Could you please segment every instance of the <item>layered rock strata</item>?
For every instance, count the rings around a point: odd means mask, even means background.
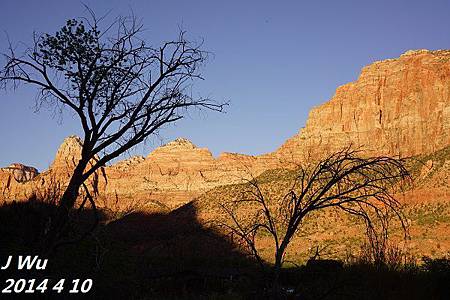
[[[360,148],[368,155],[385,155],[405,157],[431,153],[450,144],[450,51],[446,50],[433,51],[425,50],[407,51],[398,58],[380,61],[363,68],[358,80],[339,87],[331,100],[311,110],[305,127],[276,151],[277,156],[300,158],[310,153],[316,155],[340,149],[350,144]]]
[[[146,157],[134,157],[103,168],[88,181],[88,186],[97,192],[100,206],[115,207],[158,205],[162,207],[171,208],[181,204],[216,186],[242,182],[268,169],[285,166],[290,162],[316,158],[332,151],[339,150],[351,144],[356,148],[360,148],[365,155],[386,155],[403,157],[428,154],[450,145],[450,51],[442,50],[437,51],[419,50],[406,52],[398,58],[376,62],[364,68],[357,80],[339,87],[330,101],[312,109],[305,127],[274,152],[259,156],[224,153],[215,159],[207,148],[199,148],[186,139],[178,139],[156,149]],[[63,189],[81,155],[81,139],[71,136],[62,143],[49,170],[37,175],[37,171],[21,165],[14,165],[0,170],[0,200],[25,199],[37,195],[44,197],[54,194],[56,189]]]

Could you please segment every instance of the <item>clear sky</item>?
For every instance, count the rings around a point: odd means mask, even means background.
[[[194,113],[174,126],[162,131],[163,143],[177,137],[186,137],[199,146],[207,147],[216,155],[224,151],[257,154],[273,151],[305,125],[308,112],[312,107],[328,100],[338,86],[356,79],[362,67],[374,61],[396,57],[410,49],[450,49],[450,1],[355,1],[233,1],[189,0],[96,1],[83,1],[99,15],[110,11],[111,15],[128,14],[131,10],[142,19],[147,30],[145,37],[155,44],[163,40],[173,39],[180,25],[188,31],[190,38],[205,38],[205,49],[216,53],[203,72],[206,80],[197,85],[196,91],[200,94],[231,102],[226,114],[211,113],[203,114]],[[58,147],[67,135],[80,133],[78,121],[66,115],[61,124],[46,109],[34,114],[33,108],[36,91],[26,88],[8,92],[0,91],[0,167],[15,162],[21,162],[45,170],[52,161]],[[0,51],[4,52],[7,46],[4,31],[13,42],[31,42],[32,31],[53,33],[63,25],[66,19],[84,15],[81,2],[65,0],[44,1],[5,0],[0,3]],[[134,153],[145,156],[162,141],[156,140],[144,146],[139,146]]]

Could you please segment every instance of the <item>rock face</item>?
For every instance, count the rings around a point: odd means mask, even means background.
[[[129,199],[128,203],[137,199],[141,199],[142,205],[148,204],[148,200],[152,200],[163,206],[174,207],[218,185],[240,182],[244,179],[256,175],[269,166],[268,162],[259,157],[227,153],[223,153],[216,159],[207,148],[199,148],[187,139],[179,138],[154,150],[146,158],[136,157],[117,163],[105,169],[107,181],[100,181],[103,189],[103,194],[108,195],[107,199]],[[272,166],[276,162],[272,159]]]
[[[239,183],[268,169],[284,166],[289,162],[318,157],[330,151],[340,150],[352,143],[354,147],[360,147],[366,155],[387,155],[403,157],[430,153],[450,145],[450,51],[436,51],[421,50],[407,52],[398,58],[373,63],[363,69],[357,81],[340,86],[331,100],[315,108],[311,111],[305,128],[274,152],[259,156],[251,156],[225,152],[215,159],[207,148],[199,148],[186,139],[178,139],[156,149],[146,157],[133,157],[104,168],[87,183],[90,188],[98,192],[99,206],[115,207],[158,205],[169,208],[177,206],[214,187],[232,183]],[[49,170],[36,176],[37,172],[18,165],[17,171],[0,169],[0,200],[25,199],[35,194],[46,195],[53,191],[54,186],[63,189],[81,155],[82,142],[78,137],[72,136],[63,141]]]
[[[49,169],[52,177],[54,177],[52,180],[64,181],[69,179],[74,169],[78,162],[81,158],[82,140],[77,136],[73,135],[64,139],[64,140],[58,149],[54,159]]]
[[[82,140],[77,136],[73,135],[66,138],[58,149],[54,160],[50,168],[53,169],[70,169],[74,167],[81,158]]]
[[[1,168],[0,170],[6,173],[10,173],[14,179],[15,180],[20,183],[22,183],[31,180],[36,177],[39,173],[37,169],[33,167],[23,165],[23,164],[18,163],[14,163],[9,166],[4,168]]]
[[[28,195],[32,190],[30,182],[32,182],[37,176],[38,178],[39,172],[35,168],[23,165],[24,164],[14,163],[9,166],[4,168],[0,168],[0,202],[5,200],[16,199],[28,199]]]
[[[13,200],[25,200],[34,197],[44,199],[57,197],[61,195],[71,176],[76,165],[81,157],[82,142],[80,138],[76,136],[68,136],[61,144],[49,169],[39,174],[35,168],[24,166],[20,164],[14,164],[6,168],[0,169],[0,201]],[[96,173],[87,181],[87,185],[93,190],[98,189],[98,179],[99,175]],[[13,175],[15,180],[10,180]]]
[[[450,51],[444,50],[437,51],[420,50],[407,52],[396,59],[390,59],[374,63],[364,68],[357,81],[346,84],[338,88],[333,99],[311,110],[305,127],[295,136],[289,140],[277,151],[277,155],[299,157],[310,151],[313,155],[340,149],[351,143],[357,147],[361,147],[368,155],[387,155],[404,157],[433,152],[450,144]]]

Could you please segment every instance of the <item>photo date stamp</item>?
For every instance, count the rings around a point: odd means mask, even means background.
[[[93,283],[93,279],[77,279],[69,280],[64,278],[56,279],[50,279],[46,278],[42,279],[17,279],[9,278],[0,284],[1,294],[12,294],[57,293],[59,294],[65,292],[72,294],[85,294],[92,290]],[[20,255],[16,257],[12,256],[7,257],[6,261],[0,261],[0,271],[10,270],[14,269],[20,271],[36,271],[45,270],[49,259],[43,259],[38,256],[24,256]]]

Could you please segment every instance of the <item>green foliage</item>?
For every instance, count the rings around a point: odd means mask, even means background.
[[[437,223],[450,223],[450,217],[446,215],[442,215],[438,213],[434,212],[424,212],[418,214],[418,225],[431,225]]]
[[[92,104],[95,113],[107,103],[116,100],[117,95],[129,93],[137,86],[131,81],[138,76],[138,65],[145,66],[144,60],[150,55],[143,41],[139,41],[140,48],[132,50],[132,37],[127,42],[123,40],[105,39],[96,25],[86,28],[82,20],[70,19],[62,28],[53,35],[45,34],[39,39],[32,54],[35,61],[46,68],[48,72],[52,71],[64,77],[67,83],[66,94],[82,106],[83,101],[95,95],[96,97]]]
[[[86,29],[82,21],[71,19],[54,35],[45,34],[38,43],[38,47],[33,54],[38,57],[40,57],[45,65],[55,68],[60,71],[66,72],[66,78],[79,77],[76,72],[71,71],[77,69],[78,65],[83,66],[89,65],[96,57],[101,55],[101,47],[99,39],[100,35],[100,31],[95,28]]]
[[[446,161],[450,161],[450,146],[444,148],[430,154],[414,157],[407,160],[407,168],[410,172],[413,178],[416,179],[416,183],[420,186],[430,185],[434,185],[435,183],[429,181],[435,173],[443,168]],[[420,178],[421,171],[427,161],[432,161],[433,166],[429,174],[427,174],[426,178]],[[439,184],[445,184],[445,182],[439,182]]]
[[[432,225],[438,223],[450,223],[450,203],[444,203],[438,202],[440,203],[434,203],[417,205],[407,208],[407,214],[409,218],[416,221],[418,225],[422,226],[425,225]]]

